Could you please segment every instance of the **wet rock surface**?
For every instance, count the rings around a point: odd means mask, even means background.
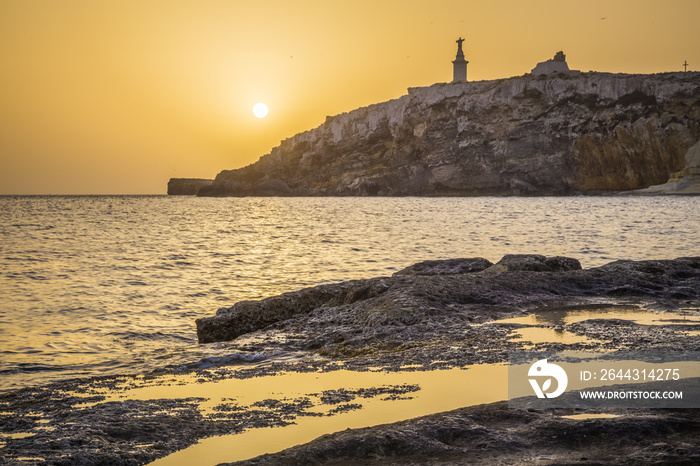
[[[469,259],[460,259],[440,260],[424,261],[410,266],[395,273],[394,276],[407,275],[449,275],[483,271],[493,265],[490,261],[482,258],[471,258]]]
[[[700,257],[653,261],[618,261],[596,268],[582,269],[576,259],[512,254],[493,265],[481,258],[421,262],[388,277],[324,285],[257,301],[238,303],[197,324],[227,341],[214,344],[234,355],[259,354],[245,367],[240,356],[236,366],[193,365],[182,368],[201,383],[232,378],[246,379],[285,372],[430,370],[506,361],[508,352],[533,348],[539,350],[669,350],[700,351]],[[387,402],[414,396],[421,388],[414,385],[379,386],[360,390],[340,389],[309,392],[299,398],[270,398],[247,405],[232,399],[221,403],[207,413],[199,409],[202,398],[115,400],[105,398],[104,391],[131,385],[156,383],[167,371],[143,376],[90,378],[0,394],[0,464],[143,464],[195,443],[198,439],[265,426],[283,426],[302,416],[332,416],[362,408],[365,399],[377,397]],[[615,411],[619,418],[587,420],[562,419],[553,413],[509,409],[501,402],[384,426],[337,433],[280,454],[261,458],[249,464],[298,464],[317,461],[333,464],[380,463],[457,463],[476,462],[556,464],[587,461],[597,464],[618,464],[622,456],[632,462],[698,462],[698,409],[679,412],[667,410]],[[516,336],[525,324],[502,322],[498,319],[535,314],[554,317],[537,322],[535,326],[574,334],[582,338],[574,344],[551,341],[529,341]],[[619,317],[620,312],[641,309],[674,316],[652,326]],[[597,317],[569,324],[555,316],[574,310],[601,311]],[[606,318],[604,310],[616,310],[615,318]]]
[[[64,390],[84,391],[85,387],[80,384],[63,383],[51,387],[18,391],[0,396],[0,409],[5,412],[0,417],[0,432],[6,435],[26,433],[24,438],[2,438],[5,443],[0,450],[0,464],[94,465],[99,464],[132,465],[145,464],[169,453],[195,443],[198,438],[240,431],[250,427],[280,426],[288,424],[278,412],[251,408],[235,418],[204,418],[198,408],[198,400],[192,399],[129,400],[117,402],[102,402],[103,398],[99,396],[88,398],[95,406],[82,407],[83,397],[65,397]]]
[[[542,412],[508,408],[505,402],[456,410],[392,424],[361,429],[348,430],[323,436],[307,444],[250,460],[227,464],[233,465],[370,464],[533,464],[541,465],[572,464],[697,464],[700,460],[700,445],[697,440],[700,430],[700,410],[660,412],[649,410],[617,411],[617,418],[578,420],[563,418],[559,414],[572,414],[566,411]]]
[[[650,302],[657,308],[678,308],[683,302],[696,303],[700,297],[700,258],[682,258],[671,261],[617,261],[597,268],[583,269],[577,259],[534,255],[508,255],[492,266],[482,258],[418,263],[391,276],[326,285],[257,301],[249,301],[219,310],[214,317],[199,319],[197,323],[200,341],[207,342],[255,331],[272,334],[282,332],[286,338],[274,346],[285,351],[305,351],[329,358],[342,358],[352,367],[379,366],[399,367],[408,364],[445,364],[456,365],[499,361],[516,343],[506,338],[513,327],[506,325],[482,327],[475,325],[497,319],[520,315],[550,306],[557,307]],[[670,348],[678,339],[666,335],[653,342],[660,347]],[[570,327],[573,332],[586,335],[584,325]],[[259,346],[244,346],[240,349],[260,350]],[[620,334],[614,344],[623,344],[624,337]],[[589,349],[598,343],[580,345]]]
[[[219,435],[239,433],[253,428],[286,426],[303,416],[327,417],[362,408],[361,401],[374,398],[384,401],[410,399],[413,393],[420,390],[418,386],[409,384],[372,387],[355,390],[339,389],[307,394],[296,398],[268,398],[243,406],[232,398],[213,407],[210,412],[201,412],[200,403],[207,400],[202,398],[186,398],[110,401],[103,395],[96,394],[117,384],[112,377],[88,381],[65,382],[44,388],[26,389],[0,395],[0,464],[94,465],[98,464],[141,465],[193,444],[199,439]],[[201,382],[239,376],[225,371],[214,373],[204,371],[199,374]],[[254,376],[249,373],[242,377]],[[308,371],[316,370],[309,366]]]

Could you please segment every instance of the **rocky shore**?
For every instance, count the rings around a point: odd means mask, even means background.
[[[506,255],[495,265],[481,258],[421,262],[398,272],[392,276],[317,286],[257,301],[244,301],[218,310],[215,316],[196,320],[199,342],[230,340],[256,330],[287,335],[283,348],[287,351],[313,351],[328,357],[366,356],[357,360],[376,365],[431,364],[437,360],[456,365],[502,360],[512,344],[505,337],[509,329],[495,326],[487,332],[474,324],[520,315],[545,307],[564,308],[653,301],[653,307],[676,307],[685,302],[695,305],[700,297],[700,258],[681,258],[671,261],[617,261],[600,267],[583,269],[577,259],[534,255]],[[610,346],[618,349],[635,344],[621,333]],[[672,349],[676,339],[665,338],[655,342],[658,349]]]
[[[195,384],[266,377],[282,373],[329,373],[335,371],[429,371],[507,361],[508,353],[526,348],[548,351],[570,350],[700,351],[700,257],[652,261],[617,261],[600,267],[584,269],[575,258],[511,255],[494,264],[480,258],[421,262],[387,277],[323,285],[257,301],[240,302],[196,323],[200,342],[210,342],[235,354],[267,355],[254,364],[231,366],[198,364],[148,375],[85,379],[20,390],[0,395],[0,461],[4,464],[145,464],[208,437],[264,427],[289,425],[306,416],[340,416],[349,411],[362,410],[366,400],[379,396],[397,400],[420,394],[420,385],[403,384],[354,390],[309,391],[299,398],[274,397],[248,404],[226,399],[206,412],[200,407],[211,394],[193,396],[194,385],[186,396],[145,399],[119,398],[135,386],[178,384],[177,377],[186,376]],[[285,451],[250,460],[242,464],[462,464],[476,461],[500,464],[696,464],[700,459],[700,410],[608,409],[603,412],[616,417],[585,419],[561,417],[578,411],[511,409],[501,402],[469,407],[392,424],[338,432]],[[528,325],[501,320],[534,313],[554,316],[535,327],[577,337],[572,344],[564,340],[529,341],[516,335]],[[651,325],[623,317],[641,310],[675,317],[682,311],[685,321],[670,317]],[[572,310],[600,311],[600,317],[569,323],[555,316]]]

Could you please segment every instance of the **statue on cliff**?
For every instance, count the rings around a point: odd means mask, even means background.
[[[466,40],[460,37],[456,42],[458,45],[458,50],[456,55],[456,59],[452,62],[453,64],[453,83],[462,82],[467,82],[467,67],[468,61],[465,60],[465,58],[462,47],[462,43]]]
[[[457,55],[463,55],[462,43],[466,40],[464,39],[463,38],[462,40],[461,35],[458,40],[456,42],[458,45],[458,50]]]

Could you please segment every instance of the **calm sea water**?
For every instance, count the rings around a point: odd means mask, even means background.
[[[700,254],[700,197],[445,198],[211,198],[148,196],[0,196],[0,391],[81,376],[146,372],[159,368],[208,361],[227,361],[225,344],[198,345],[194,320],[242,299],[255,299],[325,282],[388,275],[417,261],[461,257],[484,257],[494,262],[509,253],[533,253],[577,257],[586,268],[619,259],[664,259]]]

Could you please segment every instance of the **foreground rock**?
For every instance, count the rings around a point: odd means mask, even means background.
[[[191,371],[199,383],[235,378],[262,377],[281,372],[433,370],[507,361],[508,352],[535,347],[538,351],[571,350],[700,351],[700,290],[700,257],[655,261],[620,261],[584,270],[576,259],[512,254],[495,264],[480,258],[421,262],[387,277],[318,286],[262,300],[239,303],[197,323],[201,339],[231,339],[229,343],[217,343],[212,350],[238,355],[260,355],[253,365],[225,367],[208,358],[172,372]],[[346,410],[362,409],[363,399],[384,394],[412,394],[419,386],[374,387],[366,391],[333,390],[314,394],[315,388],[299,399],[270,399],[247,405],[231,401],[216,407],[215,414],[203,414],[199,407],[206,400],[195,398],[134,400],[106,399],[103,390],[155,383],[154,375],[77,380],[0,394],[0,464],[141,465],[191,445],[205,437],[242,432],[247,429],[288,425],[301,416],[336,415]],[[698,463],[699,410],[654,410],[612,411],[620,416],[613,419],[577,420],[557,417],[567,412],[537,412],[509,409],[503,402],[442,413],[394,424],[332,434],[282,453],[251,460],[248,464],[469,463],[569,464],[586,460],[598,464],[619,464],[623,456],[631,463]],[[500,322],[499,318],[533,312],[559,314],[564,310],[609,309],[620,311],[642,309],[683,311],[693,322],[666,319],[658,325],[643,325],[632,320],[599,318],[564,325],[561,319],[546,319],[536,326],[581,337],[577,343],[565,344],[559,341],[531,342],[515,337],[522,324]]]
[[[698,464],[700,460],[700,445],[697,440],[700,430],[700,410],[675,410],[662,414],[652,410],[617,411],[615,418],[580,420],[564,418],[551,412],[538,412],[511,409],[503,402],[446,412],[393,424],[345,431],[323,436],[307,444],[250,460],[228,464],[245,465],[364,464],[505,464],[511,465],[526,464],[548,465],[578,464]]]
[[[671,174],[683,169],[685,152],[700,138],[700,73],[672,73],[649,75],[592,73],[527,76],[490,81],[442,84],[410,89],[406,96],[327,118],[320,127],[292,136],[248,167],[220,172],[212,185],[201,188],[197,194],[209,196],[366,196],[535,195],[615,192],[642,188],[666,182]]]
[[[302,335],[308,349],[316,345],[323,348],[324,353],[351,352],[364,349],[368,341],[386,343],[385,334],[397,344],[404,341],[404,333],[417,331],[423,338],[429,334],[442,332],[444,338],[458,321],[463,326],[495,318],[518,314],[549,303],[577,301],[582,303],[588,298],[652,298],[656,300],[697,300],[700,296],[700,258],[684,258],[671,261],[619,261],[595,268],[583,270],[576,259],[533,255],[507,255],[495,265],[481,258],[419,263],[397,273],[393,276],[318,286],[257,301],[245,301],[218,310],[215,316],[196,320],[199,342],[230,340],[247,333],[266,328],[293,330]]]

